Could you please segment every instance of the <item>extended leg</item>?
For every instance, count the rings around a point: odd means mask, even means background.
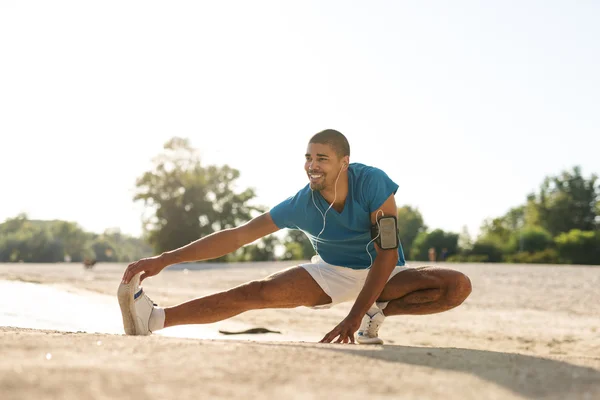
[[[243,284],[229,290],[195,299],[173,307],[165,308],[165,327],[187,324],[202,324],[220,321],[250,310],[269,308],[293,308],[301,306],[314,306],[327,304],[331,302],[331,298],[327,295],[303,267],[292,267],[291,268],[278,272],[261,280],[253,281]]]

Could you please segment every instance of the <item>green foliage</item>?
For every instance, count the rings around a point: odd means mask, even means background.
[[[485,220],[481,228],[481,234],[477,241],[486,244],[493,244],[504,251],[508,250],[509,243],[512,235],[524,225],[525,215],[525,207],[517,207],[509,210],[504,216]]]
[[[505,261],[512,263],[522,263],[545,264],[557,264],[559,261],[559,255],[555,249],[548,248],[540,251],[533,252],[529,252],[525,251],[506,256]]]
[[[283,240],[284,249],[283,260],[310,260],[315,253],[313,246],[305,233],[299,230],[289,230]]]
[[[465,262],[472,263],[481,263],[488,262],[490,258],[486,255],[471,255],[464,253],[454,255],[450,256],[447,260],[449,262],[454,262],[461,263]]]
[[[583,231],[574,229],[568,232],[559,235],[554,239],[562,262],[573,264],[581,264],[600,265],[600,231]]]
[[[472,249],[473,245],[473,241],[466,226],[465,227],[464,225],[458,238],[458,247],[459,251],[469,251]]]
[[[463,250],[457,255],[450,257],[447,261],[456,262],[475,262],[479,263],[486,262],[501,262],[503,259],[504,250],[497,242],[486,239],[481,239],[474,243],[471,249]]]
[[[538,213],[540,224],[554,236],[576,229],[584,231],[591,231],[597,229],[598,208],[597,204],[600,197],[600,187],[597,183],[598,177],[594,174],[588,179],[584,178],[579,167],[575,167],[570,171],[564,171],[559,175],[546,178],[541,186],[537,196],[531,195],[530,198],[534,203]]]
[[[545,250],[553,245],[553,236],[543,228],[536,226],[530,226],[514,232],[512,232],[508,248],[510,253],[524,252],[529,253],[533,253]]]
[[[409,259],[412,257],[411,250],[414,242],[419,233],[424,231],[428,228],[424,224],[423,217],[418,209],[414,209],[410,206],[399,207],[397,215],[398,221],[399,239],[405,254],[405,258]]]
[[[458,247],[458,241],[459,235],[455,233],[447,232],[437,228],[436,230],[429,232],[424,231],[419,233],[415,239],[411,251],[412,259],[422,261],[428,260],[428,253],[430,248],[435,248],[437,255],[441,255],[443,249],[447,249],[449,257],[457,253]]]
[[[90,241],[92,235],[85,232],[75,223],[64,221],[56,221],[48,226],[52,236],[59,238],[64,248],[64,255],[70,257],[73,262],[81,262],[86,258],[95,257],[95,255],[89,253],[89,245],[86,247],[86,243]]]
[[[251,188],[237,192],[234,188],[240,172],[227,166],[202,166],[197,153],[187,139],[174,137],[164,145],[164,152],[155,158],[153,168],[137,179],[137,190],[133,200],[145,202],[147,212],[143,219],[146,241],[121,234],[119,230],[108,230],[101,234],[86,232],[75,223],[66,221],[43,221],[29,220],[26,215],[21,214],[0,224],[0,262],[61,262],[67,258],[77,262],[87,259],[109,262],[127,262],[177,248],[217,231],[235,227],[266,210],[262,207],[249,205],[256,195]],[[434,248],[439,260],[443,250],[447,250],[447,261],[464,262],[492,262],[600,264],[600,188],[596,174],[588,178],[583,177],[579,166],[558,175],[545,178],[538,193],[528,195],[524,204],[510,209],[505,215],[487,219],[483,222],[479,236],[474,241],[464,227],[460,235],[438,229],[429,232],[417,207],[403,206],[398,209],[399,236],[407,259],[424,261],[429,259],[429,249]],[[274,236],[266,236],[216,261],[262,261],[275,260],[275,247],[282,246],[284,260],[308,260],[315,254],[313,246],[303,231],[289,230],[281,240]]]
[[[233,254],[228,255],[224,260],[229,262],[264,261],[275,261],[275,247],[279,244],[279,240],[273,235],[269,235],[259,240],[255,243],[246,245]]]
[[[175,137],[168,141],[164,146],[165,151],[154,159],[154,166],[152,170],[145,173],[136,181],[137,191],[133,201],[143,201],[151,213],[144,220],[144,229],[155,252],[160,253],[178,248],[216,231],[234,227],[251,219],[254,212],[263,212],[264,208],[247,205],[255,196],[253,189],[247,189],[239,193],[234,192],[233,187],[240,174],[239,171],[226,166],[202,166],[196,150],[190,145],[189,140]],[[228,258],[224,257],[219,260],[224,261]],[[261,254],[257,248],[256,255]]]
[[[0,225],[0,262],[62,262],[68,259],[74,262],[80,262],[87,258],[99,261],[115,261],[124,262],[133,261],[150,255],[151,251],[150,247],[142,240],[121,234],[118,230],[108,231],[101,235],[85,232],[77,224],[66,221],[47,221],[29,220],[26,215],[21,214],[14,218],[8,219]]]
[[[25,214],[20,214],[16,218],[8,219],[0,225],[0,262],[43,262],[48,261],[53,262],[62,260],[64,256],[64,247],[61,241],[54,238],[48,226],[43,225],[36,221],[30,221]]]
[[[498,262],[502,261],[503,257],[503,249],[497,242],[483,240],[479,240],[474,244],[472,249],[469,255],[472,256],[486,257],[481,261],[490,262]]]
[[[558,176],[545,177],[538,194],[529,194],[524,205],[512,209],[503,216],[484,221],[479,238],[471,250],[464,250],[452,260],[466,260],[473,257],[491,262],[554,263],[600,264],[600,244],[598,237],[600,214],[600,188],[596,174],[587,179],[583,177],[579,167],[575,167],[570,171],[564,171]]]

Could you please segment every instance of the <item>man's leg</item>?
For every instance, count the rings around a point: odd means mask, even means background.
[[[316,306],[330,303],[331,299],[303,267],[291,267],[260,280],[248,282],[228,290],[189,301],[173,307],[165,308],[165,327],[187,324],[199,324],[212,323],[226,319],[250,310],[269,308],[293,308],[303,306]]]
[[[396,315],[418,315],[438,313],[449,310],[460,305],[471,293],[471,281],[467,276],[458,271],[446,268],[434,267],[420,267],[408,269],[397,274],[386,284],[377,302],[389,302],[384,311],[385,316]]]
[[[357,341],[361,344],[382,344],[383,340],[378,337],[378,331],[386,316],[409,314],[415,315],[430,314],[446,311],[459,305],[471,294],[471,283],[468,277],[460,272],[445,268],[433,267],[418,267],[399,272],[389,280],[377,301],[377,306],[371,308],[363,318],[358,334]],[[382,302],[388,302],[386,306],[382,306]]]

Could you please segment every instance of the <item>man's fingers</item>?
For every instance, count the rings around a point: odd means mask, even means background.
[[[131,267],[132,263],[130,263],[124,271],[123,273],[122,280],[124,283],[125,281],[125,280],[128,274],[128,271]]]
[[[323,343],[327,343],[331,342],[331,340],[336,336],[332,336],[332,332],[330,332],[320,341]]]
[[[130,263],[126,269],[125,269],[122,280],[125,283],[129,283],[130,277],[131,276],[130,272],[132,268],[134,268],[137,263],[137,260],[136,262]]]
[[[339,337],[336,343],[343,343],[344,339],[346,338],[346,334],[345,330],[341,330],[340,334],[339,332]]]
[[[354,335],[349,329],[344,329],[336,327],[336,328],[325,336],[320,342],[323,343],[328,343],[334,341],[334,343],[339,343],[348,344],[350,343],[355,344],[355,340]]]
[[[352,329],[346,327],[342,327],[338,326],[326,335],[319,343],[328,343],[334,341],[334,343],[339,343],[348,344],[350,343],[355,344],[354,333]]]
[[[347,344],[349,341],[349,336],[347,332],[348,331],[343,331],[340,335],[339,339],[335,342],[338,343],[342,343]]]
[[[325,336],[321,341],[321,343],[328,343],[332,341],[335,337],[337,337],[339,329],[340,328],[336,327]]]
[[[355,342],[354,334],[356,330],[356,328],[348,322],[344,320],[324,337],[319,343],[328,343],[335,340],[335,343],[342,343],[347,344],[351,343],[354,344]]]
[[[124,278],[125,283],[129,283],[132,278],[139,272],[142,270],[142,269],[139,264],[136,263],[131,265],[127,268],[125,279]]]
[[[126,272],[125,274],[124,281],[127,285],[131,279],[131,275],[132,277],[131,271],[133,267],[131,265],[130,267],[128,267]]]

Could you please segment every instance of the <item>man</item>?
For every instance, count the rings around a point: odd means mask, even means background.
[[[357,342],[363,344],[382,344],[377,332],[386,316],[410,314],[428,314],[442,312],[460,305],[471,292],[471,280],[460,272],[445,268],[424,267],[410,268],[406,266],[402,247],[397,241],[395,196],[398,186],[380,169],[349,161],[350,151],[347,139],[340,132],[329,129],[316,134],[310,139],[305,156],[305,168],[309,181],[305,187],[267,212],[238,227],[216,232],[178,249],[132,263],[126,268],[118,292],[125,332],[132,335],[147,335],[157,330],[176,325],[214,323],[250,310],[269,308],[292,308],[299,307],[326,308],[342,302],[355,301],[346,318],[322,338],[321,342],[354,343],[357,330]],[[167,266],[178,263],[214,259],[232,252],[245,245],[284,228],[301,229],[309,237],[317,254],[309,263],[289,268],[259,280],[248,282],[228,290],[192,300],[173,307],[163,308],[154,305],[139,286],[143,279],[157,274]]]

